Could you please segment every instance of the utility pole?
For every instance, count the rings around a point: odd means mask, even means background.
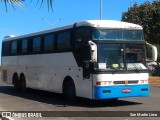
[[[130,9],[132,6],[132,0],[130,0]]]
[[[102,0],[100,0],[100,20],[102,20]]]

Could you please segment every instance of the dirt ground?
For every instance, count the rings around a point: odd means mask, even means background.
[[[150,85],[154,86],[158,86],[156,85],[160,86],[160,75],[159,77],[157,76],[151,76],[150,75],[149,80]]]

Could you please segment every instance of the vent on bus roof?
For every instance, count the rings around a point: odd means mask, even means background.
[[[8,35],[3,38],[6,39],[16,37],[16,35]]]

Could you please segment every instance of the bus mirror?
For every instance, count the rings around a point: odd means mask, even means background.
[[[90,61],[84,61],[83,65],[84,69],[90,69]]]
[[[157,61],[157,53],[158,55],[157,51],[157,47],[153,45],[151,45],[151,44],[146,42],[146,44],[150,49],[151,47],[151,54],[152,58],[151,56],[151,61],[154,61],[152,62]]]
[[[97,62],[97,46],[94,42],[90,41],[88,42],[91,49],[91,62]]]
[[[94,64],[92,62],[88,61],[84,61],[83,63],[83,67],[85,71],[86,70],[92,71],[94,68]]]
[[[83,78],[88,79],[90,78],[90,72],[92,65],[91,67],[91,62],[89,61],[84,61],[83,64]]]

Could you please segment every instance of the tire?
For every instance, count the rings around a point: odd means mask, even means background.
[[[18,91],[20,91],[20,85],[19,78],[17,74],[16,73],[13,77],[13,82],[14,88]]]
[[[25,76],[23,74],[20,79],[20,91],[22,92],[26,92],[26,83]]]
[[[65,97],[65,99],[71,102],[75,101],[76,99],[76,93],[75,86],[72,80],[67,81],[64,85],[64,88],[63,93]]]

